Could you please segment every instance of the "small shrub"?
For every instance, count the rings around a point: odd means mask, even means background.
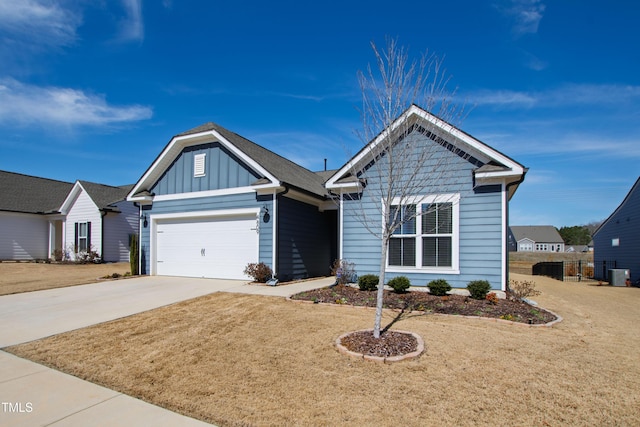
[[[514,280],[509,280],[509,286],[510,292],[514,299],[518,299],[519,300],[539,295],[541,292],[535,289],[535,282],[527,280],[520,281]]]
[[[432,281],[428,283],[429,293],[435,296],[444,296],[452,289],[446,280],[442,279],[438,279]]]
[[[337,284],[345,284],[353,282],[355,274],[355,263],[349,262],[348,260],[336,259],[332,265],[330,269],[331,275],[336,277]]]
[[[485,299],[488,293],[491,288],[491,286],[489,282],[485,280],[478,280],[474,281],[468,282],[467,289],[470,293],[471,298],[479,300]]]
[[[257,282],[261,283],[265,283],[272,277],[273,273],[269,266],[261,262],[262,263],[250,263],[245,267],[244,274],[253,278]]]
[[[490,304],[495,305],[497,304],[499,300],[498,296],[493,292],[491,292],[486,295],[486,299]]]
[[[358,278],[358,285],[360,290],[365,291],[372,291],[376,290],[379,282],[379,276],[372,274],[366,274]]]
[[[403,276],[399,276],[392,279],[388,282],[388,286],[390,286],[397,293],[405,293],[409,288],[411,284],[409,279],[407,277]]]

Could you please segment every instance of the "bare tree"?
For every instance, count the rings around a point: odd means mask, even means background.
[[[454,199],[446,200],[446,195],[436,200],[423,200],[418,197],[427,194],[444,194],[442,183],[455,181],[455,172],[445,164],[457,156],[443,155],[443,148],[455,152],[455,148],[441,136],[445,130],[461,120],[464,108],[456,106],[452,101],[454,93],[446,91],[449,80],[439,58],[427,52],[416,60],[410,60],[408,50],[399,46],[396,40],[388,38],[386,42],[386,50],[380,50],[372,43],[376,63],[358,74],[363,100],[361,112],[363,128],[357,133],[365,146],[350,166],[352,177],[357,178],[366,190],[359,194],[347,196],[351,200],[357,200],[363,206],[352,211],[353,216],[370,233],[380,240],[381,250],[374,333],[375,338],[380,337],[386,265],[390,241],[395,233],[405,227],[414,227],[419,217],[430,216],[421,223],[425,226],[436,227],[447,225],[431,219],[439,209],[451,209]],[[430,113],[431,122],[422,122],[416,129],[416,123],[403,116],[413,104]],[[404,244],[396,239],[395,246]]]

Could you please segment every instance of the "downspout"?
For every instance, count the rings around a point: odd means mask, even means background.
[[[101,240],[100,257],[102,260],[102,262],[105,262],[104,257],[104,250],[105,230],[105,218],[107,214],[106,210],[101,210]]]
[[[506,262],[504,267],[505,271],[505,290],[509,291],[509,245],[508,241],[509,231],[509,199],[508,195],[509,189],[512,186],[521,184],[524,180],[528,169],[524,169],[522,176],[518,180],[508,183],[505,187],[506,205],[505,210],[506,214],[504,235],[506,236],[504,248],[505,252],[505,258]]]
[[[137,258],[138,266],[138,275],[142,274],[141,266],[142,268],[141,261],[141,253],[142,253],[140,245],[141,244],[142,222],[142,205],[137,202],[132,203],[139,208],[138,223],[138,260]]]

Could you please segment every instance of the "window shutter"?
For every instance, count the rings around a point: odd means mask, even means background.
[[[91,222],[87,222],[87,252],[90,253],[91,251]]]
[[[74,225],[74,253],[77,253],[78,251],[78,235],[79,237],[78,230],[78,224],[77,221]]]

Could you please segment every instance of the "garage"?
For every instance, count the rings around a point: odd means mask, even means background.
[[[155,238],[155,260],[155,274],[159,275],[231,279],[247,279],[243,272],[247,264],[258,262],[259,235],[257,228],[257,212],[238,214],[217,214],[212,216],[182,217],[173,218],[160,215],[152,218],[152,234]]]

